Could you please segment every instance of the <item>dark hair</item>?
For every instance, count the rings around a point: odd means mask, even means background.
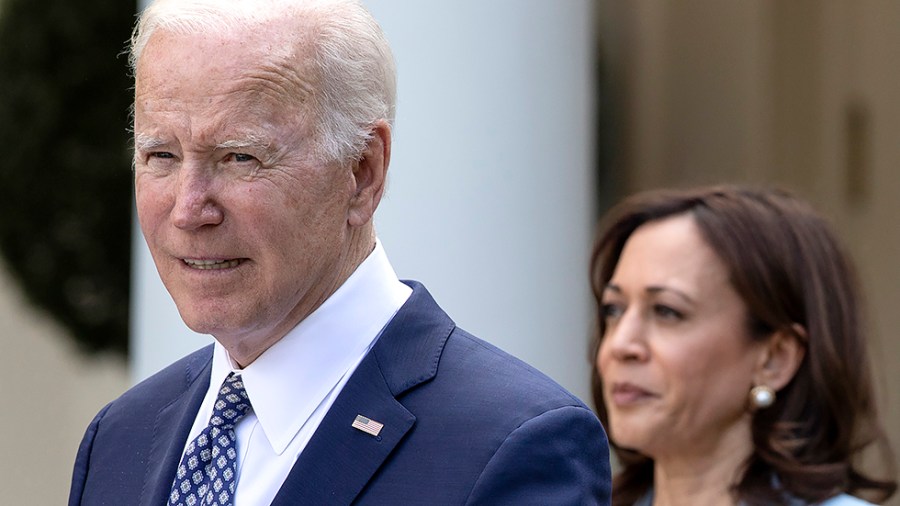
[[[789,496],[816,502],[843,492],[868,496],[869,500],[882,501],[894,494],[897,485],[895,480],[870,478],[857,467],[861,452],[877,441],[887,470],[894,476],[893,458],[877,414],[855,277],[851,263],[823,218],[804,202],[781,190],[735,186],[717,186],[683,190],[661,190],[633,195],[611,210],[601,224],[601,232],[591,258],[591,282],[599,313],[602,294],[613,273],[629,235],[645,223],[685,214],[693,217],[703,237],[729,269],[730,281],[748,308],[751,335],[763,338],[778,330],[792,331],[798,324],[805,332],[806,353],[793,379],[778,394],[775,404],[752,414],[753,453],[745,463],[741,477],[731,486],[734,497],[745,504],[786,504]],[[611,443],[622,468],[613,481],[613,504],[633,504],[653,483],[652,459]],[[608,423],[600,375],[594,360],[593,398],[602,423]],[[599,325],[592,354],[595,358],[605,330],[603,317],[598,317]]]

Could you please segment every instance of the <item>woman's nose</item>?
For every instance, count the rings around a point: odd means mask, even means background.
[[[647,355],[645,336],[646,328],[638,312],[633,308],[628,308],[616,321],[607,323],[601,344],[601,353],[606,352],[610,357],[620,361],[641,361],[646,359]]]

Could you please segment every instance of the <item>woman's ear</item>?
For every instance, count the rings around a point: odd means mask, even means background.
[[[360,158],[353,166],[353,175],[355,186],[354,193],[351,198],[348,214],[348,223],[352,226],[363,226],[371,220],[381,200],[385,187],[391,152],[391,126],[384,120],[379,120],[372,125],[372,135],[366,147],[361,154]]]
[[[767,386],[777,392],[786,386],[794,376],[799,368],[806,353],[807,332],[800,324],[794,324],[789,327],[775,331],[770,336],[764,346],[754,375],[754,384]]]

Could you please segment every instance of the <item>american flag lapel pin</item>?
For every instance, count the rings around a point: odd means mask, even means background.
[[[354,428],[373,436],[378,436],[384,425],[376,421],[370,419],[360,414],[358,414],[351,425]]]

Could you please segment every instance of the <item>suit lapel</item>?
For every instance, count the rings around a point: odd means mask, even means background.
[[[348,381],[289,474],[271,506],[318,504],[341,505],[352,502],[415,423],[416,418],[395,397],[435,376],[442,348],[455,324],[440,309],[425,289],[417,283],[409,283],[415,291],[386,328],[373,348]],[[350,426],[359,414],[384,425],[377,437]]]
[[[187,437],[209,385],[211,366],[212,347],[209,347],[210,353],[205,353],[188,363],[185,372],[184,392],[159,411],[155,422],[149,455],[147,472],[142,489],[140,506],[157,506],[167,503],[177,467],[180,461]]]
[[[305,504],[326,504],[333,505],[350,504],[355,497],[415,422],[415,417],[394,399],[378,372],[377,364],[372,360],[365,360],[356,371],[326,415],[316,432],[300,456],[271,506]],[[359,414],[385,425],[376,437],[354,428],[351,425]]]

